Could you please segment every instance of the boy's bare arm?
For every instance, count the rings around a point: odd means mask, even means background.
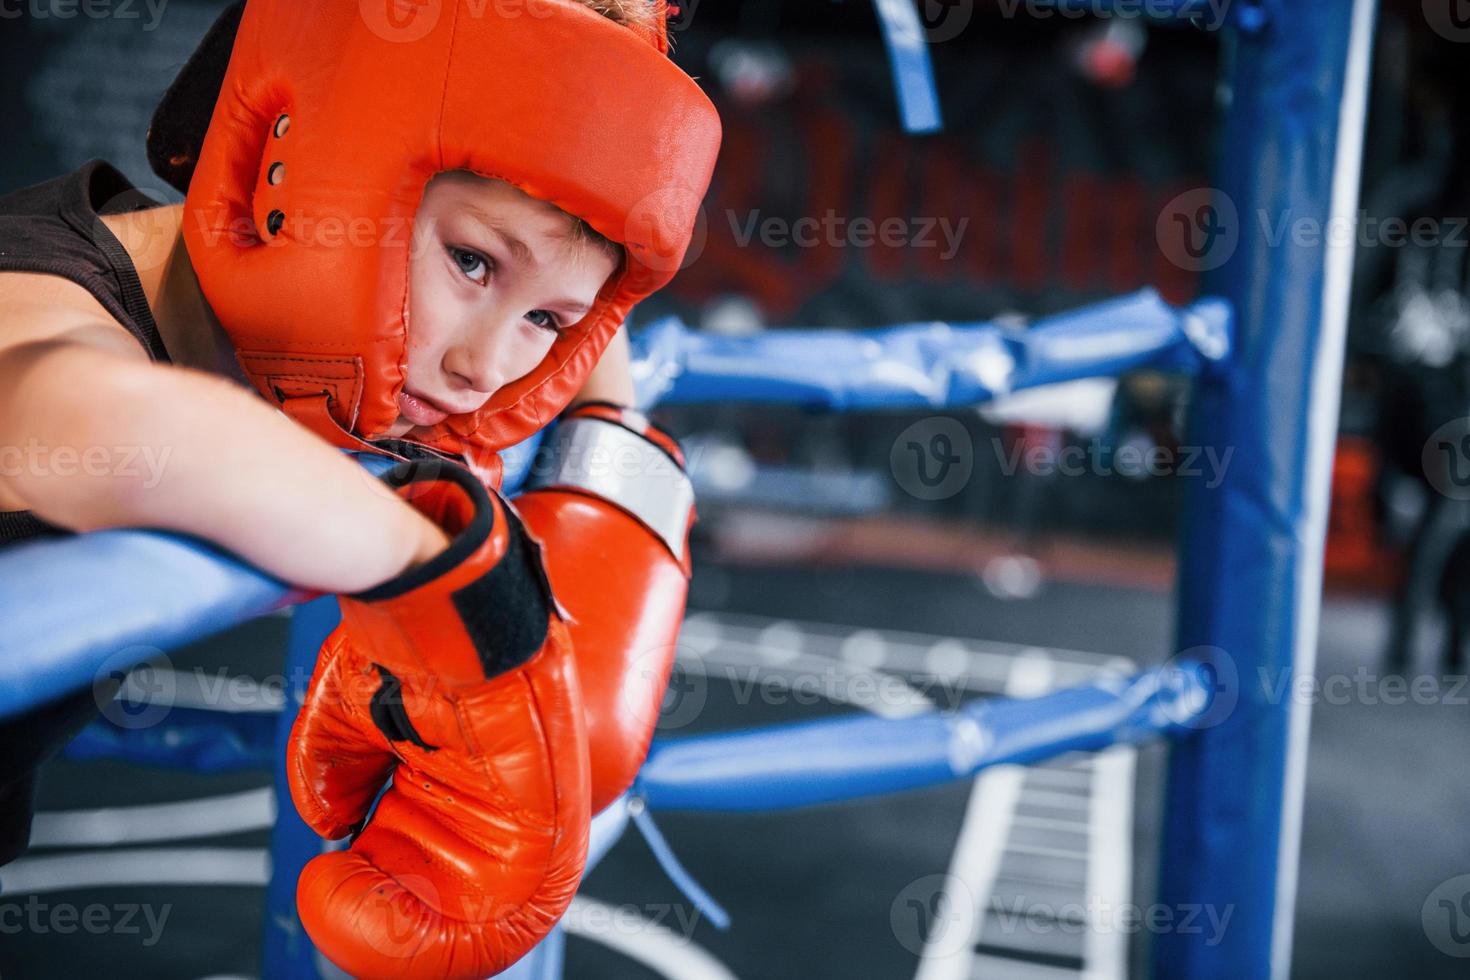
[[[621,326],[614,335],[599,361],[576,396],[572,400],[569,407],[588,401],[607,401],[628,407],[635,406],[635,390],[631,375],[631,363],[630,348],[625,326]]]
[[[22,304],[0,310],[0,346],[7,336],[25,338],[0,349],[0,498],[8,508],[30,509],[44,520],[74,530],[143,526],[187,532],[220,544],[251,563],[294,584],[331,592],[349,592],[371,587],[443,550],[444,533],[341,453],[232,382],[202,372],[151,363],[119,325],[72,311],[69,323],[28,331],[5,329],[26,312]]]

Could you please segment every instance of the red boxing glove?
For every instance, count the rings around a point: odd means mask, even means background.
[[[601,402],[583,404],[566,414],[528,479],[532,488],[515,499],[515,506],[544,547],[544,558],[557,595],[572,618],[568,625],[581,681],[591,763],[592,812],[597,814],[630,786],[647,754],[675,657],[676,642],[685,611],[689,573],[688,534],[696,518],[693,493],[677,443],[636,411]]]
[[[585,863],[590,819],[587,746],[580,689],[567,630],[546,580],[538,549],[506,502],[453,463],[400,463],[382,477],[451,536],[450,546],[433,560],[367,592],[341,598],[342,623],[325,642],[288,746],[287,768],[292,797],[305,821],[326,838],[341,838],[359,827],[387,778],[393,780],[350,848],[319,855],[306,866],[297,884],[298,911],[308,934],[326,957],[357,978],[481,978],[501,971],[531,949],[560,919],[578,886]]]

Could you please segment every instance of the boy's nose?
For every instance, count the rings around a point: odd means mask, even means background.
[[[477,334],[469,338],[446,358],[444,369],[450,385],[460,399],[468,400],[472,395],[487,398],[502,386],[507,380],[496,353],[500,347],[482,335]]]

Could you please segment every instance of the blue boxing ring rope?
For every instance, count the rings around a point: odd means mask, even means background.
[[[880,407],[959,408],[1030,387],[1151,367],[1192,375],[1191,442],[1236,450],[1219,487],[1190,486],[1181,543],[1176,649],[1223,651],[1239,676],[1311,674],[1316,644],[1328,495],[1348,306],[1352,245],[1324,234],[1311,244],[1267,239],[1279,219],[1313,218],[1323,227],[1350,220],[1357,196],[1375,0],[1257,0],[1239,5],[1223,36],[1226,102],[1214,190],[1239,216],[1233,252],[1206,278],[1209,298],[1176,310],[1147,290],[1037,322],[1023,332],[992,324],[915,323],[868,331],[787,330],[741,339],[700,336],[670,318],[633,335],[639,406],[721,400],[853,410]],[[1171,740],[1158,901],[1234,908],[1232,927],[1215,942],[1181,931],[1154,937],[1152,972],[1158,978],[1284,978],[1289,970],[1309,707],[1242,683],[1229,713],[1203,725],[1220,684],[1211,662],[1181,655],[1172,666],[1099,680],[1029,700],[997,700],[906,718],[842,718],[656,741],[631,794],[596,820],[590,865],[646,809],[747,812],[866,797],[961,778],[998,763],[1036,763],[1066,752],[1165,737]],[[279,758],[320,642],[336,621],[335,601],[306,597],[198,540],[151,531],[105,531],[0,550],[0,718],[127,671],[159,653],[293,604],[285,702],[272,712],[219,714],[174,707],[166,724],[131,729],[100,721],[69,747],[71,756],[109,756],[194,769],[275,768],[278,800],[287,799]],[[322,844],[287,805],[276,807],[263,967],[269,977],[317,977],[320,966],[294,915],[295,872]],[[551,978],[561,975],[560,929],[507,976]],[[506,453],[507,492],[524,479],[537,439]],[[889,43],[909,39],[894,72],[928,71],[912,50],[912,25],[898,25]],[[908,122],[927,129],[925,87],[910,76]],[[1186,19],[1205,9],[1202,0],[1151,5]]]

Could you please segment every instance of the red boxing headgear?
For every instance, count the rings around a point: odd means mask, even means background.
[[[716,110],[694,81],[668,59],[661,0],[655,29],[623,26],[571,0],[249,0],[185,203],[184,237],[204,295],[233,341],[241,366],[254,385],[291,415],[338,444],[382,435],[400,416],[396,400],[405,380],[412,223],[429,179],[455,169],[503,180],[588,222],[597,232],[624,246],[625,257],[583,319],[563,332],[533,371],[499,389],[477,412],[446,418],[420,442],[465,457],[498,484],[498,453],[551,422],[579,390],[632,305],[667,284],[684,259],[722,135]]]

